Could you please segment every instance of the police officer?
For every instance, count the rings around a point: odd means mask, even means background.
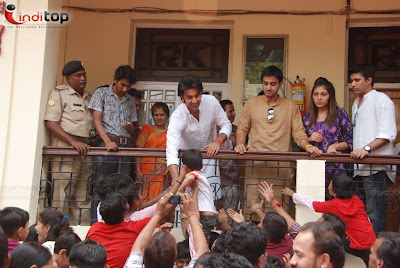
[[[83,223],[76,221],[79,217],[84,218],[87,214],[87,223],[89,223],[90,213],[90,201],[87,195],[87,191],[93,178],[93,167],[92,160],[85,156],[89,150],[88,140],[93,129],[93,121],[90,113],[88,107],[90,100],[91,94],[85,90],[87,80],[84,65],[79,61],[71,61],[64,66],[62,73],[66,78],[66,84],[58,86],[50,92],[46,109],[45,120],[46,127],[50,130],[53,135],[51,146],[70,146],[76,149],[80,156],[54,156],[51,162],[51,167],[53,187],[53,196],[51,206],[57,208],[62,209],[65,215],[68,215],[70,224]],[[80,214],[80,207],[82,210]]]

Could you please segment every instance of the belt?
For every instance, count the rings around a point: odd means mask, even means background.
[[[111,141],[124,145],[128,144],[129,138],[114,136],[107,134]]]
[[[74,136],[76,135],[68,134],[76,140],[80,142],[88,144],[89,140],[89,138],[78,136]]]

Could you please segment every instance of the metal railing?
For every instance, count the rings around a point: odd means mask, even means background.
[[[64,211],[69,215],[71,224],[89,225],[92,216],[92,222],[97,221],[91,212],[93,195],[95,188],[96,168],[107,163],[96,160],[98,156],[107,156],[118,157],[113,160],[120,165],[130,165],[134,169],[135,159],[154,159],[154,161],[141,162],[141,164],[154,165],[154,169],[150,168],[154,172],[144,173],[142,183],[145,195],[144,200],[148,199],[153,187],[163,190],[167,189],[171,184],[172,179],[166,171],[165,156],[165,150],[156,149],[121,148],[116,152],[109,152],[102,148],[92,147],[87,156],[81,157],[72,147],[53,147],[48,146],[43,147],[42,174],[40,180],[40,187],[39,210],[48,207],[55,207]],[[342,171],[350,175],[354,172],[354,164],[360,163],[368,165],[371,174],[375,172],[373,164],[400,165],[400,156],[385,156],[371,155],[363,160],[353,160],[349,154],[324,154],[318,158],[312,158],[305,152],[248,152],[240,156],[232,151],[221,151],[214,158],[218,160],[212,167],[215,171],[215,175],[208,178],[214,194],[216,208],[225,208],[242,209],[246,218],[255,221],[259,220],[255,214],[250,213],[249,209],[253,202],[259,202],[261,198],[256,188],[261,180],[273,181],[279,199],[290,214],[294,215],[294,207],[292,201],[287,197],[281,196],[279,189],[286,186],[296,188],[296,160],[309,160],[322,159],[329,163],[343,163]],[[400,189],[399,185],[395,184],[379,194],[384,196],[388,221],[388,229],[397,231],[400,220]],[[219,183],[220,173],[219,162],[223,165],[226,171],[227,166],[238,170],[238,177],[235,183],[227,182],[222,177],[223,183]],[[135,182],[135,174],[132,172],[123,176]],[[360,183],[356,193],[361,193],[363,189]],[[179,225],[179,218],[175,215],[175,225]],[[121,161],[122,158],[129,159],[128,163]],[[208,158],[203,149],[203,157]],[[232,160],[228,164],[225,160]],[[266,212],[270,209],[267,205]]]

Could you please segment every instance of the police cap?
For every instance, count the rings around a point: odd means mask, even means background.
[[[62,71],[62,75],[65,76],[79,71],[84,70],[84,67],[82,62],[80,61],[69,61],[64,67]]]

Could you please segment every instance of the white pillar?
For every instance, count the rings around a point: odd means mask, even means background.
[[[306,197],[314,201],[325,201],[325,160],[297,160],[296,187],[296,193]],[[315,221],[322,215],[311,210],[308,208],[297,204],[296,209],[296,221],[301,225],[302,225],[308,222]]]
[[[17,206],[30,212],[31,222],[35,221],[38,202],[38,190],[41,168],[41,153],[42,147],[48,140],[43,120],[48,95],[51,89],[55,86],[59,44],[60,29],[51,27],[45,22],[31,22],[23,24],[24,28],[19,28],[7,22],[2,14],[0,18],[0,24],[7,26],[2,38],[0,61],[1,88],[0,109],[0,188],[0,208],[7,206]],[[7,4],[14,4],[16,8],[13,18],[17,21],[19,13],[32,15],[41,12],[61,12],[62,0],[22,0],[20,1],[7,1]],[[33,28],[25,27],[29,25]]]

